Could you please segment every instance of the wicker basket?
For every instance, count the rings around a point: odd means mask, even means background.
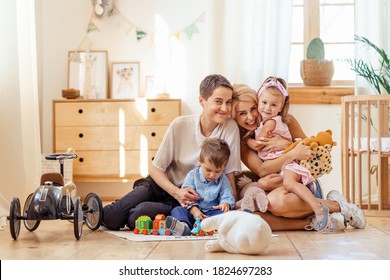
[[[301,65],[300,74],[305,86],[330,86],[333,76],[334,72],[334,68],[333,61],[320,60],[314,59],[307,60],[302,60]]]

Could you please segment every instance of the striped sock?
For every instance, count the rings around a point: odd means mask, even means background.
[[[189,228],[186,223],[182,222],[175,218],[171,216],[167,216],[166,219],[166,225],[167,229],[169,229],[173,231],[173,235],[180,236],[187,236],[191,235],[191,232]]]

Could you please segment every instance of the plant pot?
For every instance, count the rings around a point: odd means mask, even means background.
[[[301,64],[300,74],[305,86],[330,86],[333,77],[334,71],[334,66],[333,61],[313,59],[303,60],[302,59]]]

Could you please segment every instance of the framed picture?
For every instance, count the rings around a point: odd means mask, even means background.
[[[140,70],[140,66],[139,62],[120,62],[116,63],[112,63],[112,80],[111,99],[129,99],[139,97],[139,88]]]
[[[80,97],[87,99],[103,99],[107,98],[108,88],[108,56],[107,51],[69,51],[68,58],[68,88],[71,89],[71,88],[80,90]]]

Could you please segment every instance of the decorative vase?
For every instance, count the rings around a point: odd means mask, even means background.
[[[333,77],[334,71],[334,66],[333,61],[328,60],[308,59],[306,60],[302,60],[301,63],[300,74],[305,86],[330,86]]]

